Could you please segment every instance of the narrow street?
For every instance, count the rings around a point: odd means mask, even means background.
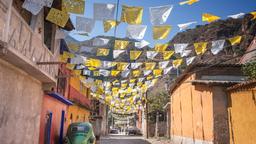
[[[101,139],[100,144],[151,144],[148,141],[144,140],[144,138],[140,136],[134,136],[118,135],[109,135],[111,136],[104,137]]]

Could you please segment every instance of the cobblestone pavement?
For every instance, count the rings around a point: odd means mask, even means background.
[[[100,142],[100,144],[152,144],[147,141],[142,138],[144,137],[133,136],[117,135],[110,135],[112,136],[103,137]]]

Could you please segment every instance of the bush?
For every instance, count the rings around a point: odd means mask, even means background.
[[[243,66],[242,69],[243,73],[249,77],[249,79],[256,79],[256,61],[254,61],[249,63],[248,63]]]

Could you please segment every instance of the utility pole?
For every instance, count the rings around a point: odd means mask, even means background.
[[[146,137],[148,140],[149,136],[149,127],[148,114],[148,104],[147,99],[148,95],[147,97],[147,90],[145,94],[146,102]]]

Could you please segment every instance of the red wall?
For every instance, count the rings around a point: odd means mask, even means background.
[[[59,138],[60,131],[61,117],[62,110],[66,111],[65,112],[65,117],[67,114],[67,106],[61,102],[47,95],[44,95],[43,99],[43,103],[42,107],[40,125],[40,131],[39,144],[44,144],[45,131],[46,121],[46,116],[48,112],[52,112],[52,117],[51,134],[51,144],[55,144],[58,142]],[[65,121],[64,126],[64,131],[63,136],[65,136],[65,131],[66,133],[67,125]]]

